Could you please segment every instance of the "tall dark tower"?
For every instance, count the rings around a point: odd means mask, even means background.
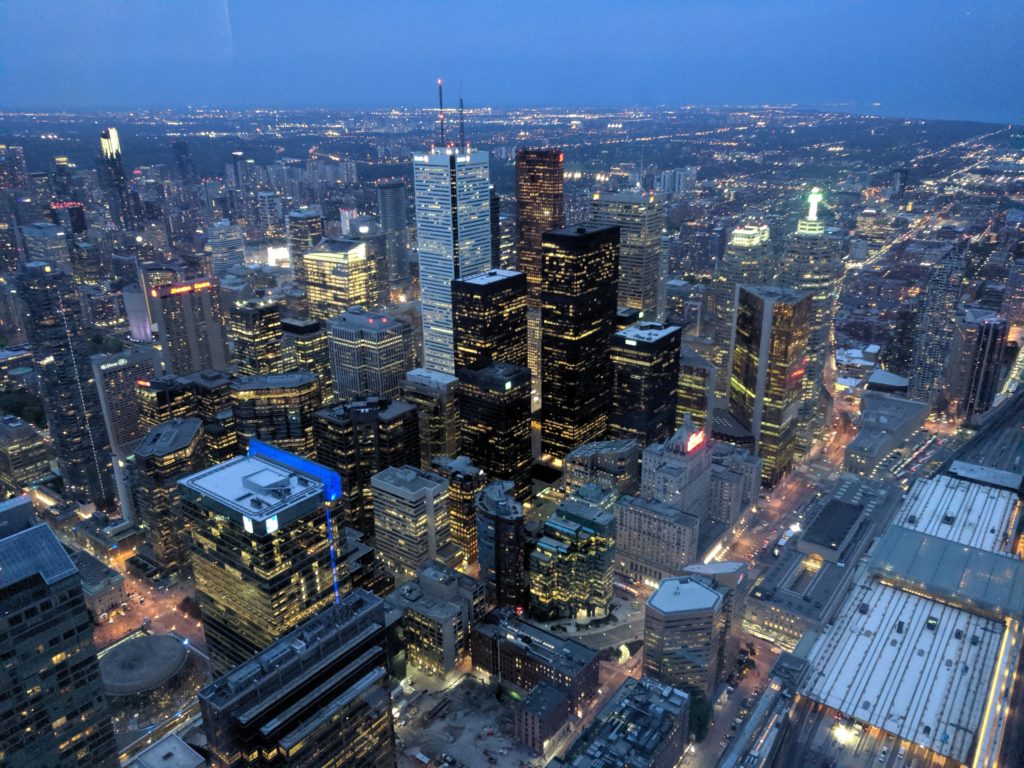
[[[609,436],[614,439],[634,439],[644,446],[666,440],[673,434],[679,381],[681,327],[641,321],[614,334],[611,343],[611,358],[613,370],[613,387],[612,408],[609,423]]]
[[[287,235],[290,261],[296,282],[300,285],[306,285],[306,274],[302,256],[317,246],[324,236],[324,225],[321,209],[316,206],[306,206],[289,212],[287,219]]]
[[[137,204],[129,187],[123,164],[118,134],[116,128],[105,128],[100,133],[101,151],[98,163],[98,172],[100,184],[106,193],[111,217],[124,230],[137,230],[140,224]]]
[[[544,232],[565,226],[563,169],[564,153],[557,149],[519,149],[516,154],[516,189],[517,211],[516,216],[518,268],[526,274],[529,312],[528,323],[528,336],[529,364],[536,393],[540,396],[541,367],[540,340],[541,336],[542,244]]]
[[[406,182],[401,179],[392,179],[378,183],[377,188],[380,225],[385,237],[386,258],[389,284],[399,286],[409,278],[409,270],[406,246],[408,195]]]
[[[543,236],[542,337],[542,360],[544,401],[542,425],[542,450],[557,460],[581,444],[601,439],[606,432],[611,401],[610,339],[616,328],[618,273],[619,227],[580,226],[549,231]]]
[[[76,500],[101,504],[113,496],[111,461],[107,448],[108,441],[98,394],[92,374],[81,313],[81,306],[71,276],[56,269],[48,263],[36,261],[25,264],[17,279],[18,289],[25,310],[27,336],[32,347],[39,383],[39,389],[66,493]]]
[[[522,272],[493,269],[485,273],[462,280],[453,280],[451,284],[455,363],[456,370],[463,368],[480,369],[498,361],[525,367],[528,361],[527,332],[526,278]]]

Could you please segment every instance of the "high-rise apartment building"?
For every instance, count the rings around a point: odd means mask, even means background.
[[[306,281],[303,258],[304,254],[316,247],[324,237],[324,230],[322,210],[316,206],[306,206],[289,212],[286,223],[289,255],[291,266],[296,283],[303,287]]]
[[[17,281],[18,290],[26,315],[26,330],[32,349],[41,398],[65,492],[78,501],[102,503],[113,496],[111,461],[106,448],[108,442],[97,390],[87,355],[86,333],[81,314],[81,306],[70,275],[55,269],[47,262],[29,262],[24,265]]]
[[[616,524],[612,506],[616,493],[587,485],[573,496],[562,502],[544,524],[543,533],[530,556],[530,603],[532,612],[539,618],[547,619],[605,615],[611,607],[615,561]]]
[[[738,286],[736,320],[730,354],[729,411],[742,428],[751,433],[755,452],[762,460],[764,486],[774,486],[791,467],[795,454],[807,342],[810,327],[811,299],[810,294],[769,286]]]
[[[227,365],[226,337],[220,303],[220,284],[215,278],[200,278],[191,281],[163,284],[149,289],[149,303],[153,319],[159,330],[161,355],[166,372],[184,376],[206,368],[224,370]]]
[[[946,387],[950,346],[953,338],[957,307],[963,288],[965,269],[964,255],[960,249],[952,245],[947,245],[943,254],[937,259],[930,276],[918,320],[910,374],[909,396],[913,399],[934,404]]]
[[[415,406],[405,402],[374,398],[341,403],[317,411],[313,418],[313,433],[317,461],[340,474],[344,491],[340,511],[346,525],[368,536],[373,535],[373,502],[370,480],[373,475],[388,467],[419,464],[420,458],[419,419]]]
[[[160,366],[158,353],[151,348],[141,346],[116,353],[91,356],[90,362],[110,447],[119,457],[127,456],[146,431],[141,418],[141,405],[136,395],[137,381],[150,381],[156,376]]]
[[[335,557],[346,534],[338,517],[331,513],[342,491],[337,473],[281,450],[261,446],[254,454],[235,458],[181,479],[179,485],[182,506],[192,539],[191,559],[197,597],[200,604],[211,665],[215,674],[222,675],[268,647],[272,643],[337,600],[348,589],[349,577],[345,560]]]
[[[420,420],[421,468],[430,468],[433,458],[437,456],[455,456],[459,454],[461,442],[461,425],[459,409],[459,381],[455,376],[425,369],[419,368],[408,371],[401,385],[401,399],[414,404],[417,408]]]
[[[395,768],[396,754],[388,664],[389,632],[383,601],[361,588],[303,621],[267,647],[205,687],[198,697],[212,765],[218,768],[308,768],[315,766],[357,766],[361,768]]]
[[[466,279],[491,268],[490,191],[489,158],[486,152],[450,147],[435,147],[430,152],[413,155],[416,220],[424,343],[424,367],[451,375],[455,373],[451,286],[451,280]]]
[[[611,402],[612,375],[610,357],[610,338],[615,329],[619,239],[617,227],[578,226],[548,232],[543,236],[542,291],[542,361],[544,401],[542,428],[542,451],[558,460],[579,445],[601,439],[605,434]]]
[[[479,369],[498,362],[524,367],[528,365],[527,343],[527,286],[525,273],[498,269],[494,269],[463,280],[453,280],[451,284],[456,373],[460,368]]]
[[[716,681],[724,616],[722,595],[698,577],[687,577],[665,579],[648,600],[645,609],[644,638],[644,672],[652,678],[685,691],[690,695],[709,701]]]
[[[238,366],[238,373],[242,375],[256,375],[285,372],[286,362],[283,354],[281,309],[280,304],[268,299],[248,299],[235,302],[230,309],[229,337],[233,344],[233,356]]]
[[[92,640],[92,623],[84,600],[80,575],[64,547],[46,524],[34,524],[31,502],[25,496],[0,505],[0,674],[4,682],[0,705],[0,759],[6,765],[22,768],[116,768],[118,764],[116,744]]]
[[[531,471],[532,459],[530,374],[528,368],[504,363],[496,363],[480,370],[460,369],[459,375],[460,385],[459,404],[462,433],[461,448],[490,478],[513,481],[516,499],[526,502],[531,494]]]
[[[368,242],[352,239],[325,239],[302,256],[305,288],[311,317],[322,320],[334,317],[355,306],[377,308],[386,304],[387,296],[379,279],[378,271],[381,267],[374,258],[375,254]]]
[[[167,573],[181,573],[188,565],[188,541],[178,488],[178,480],[199,471],[206,466],[203,423],[198,417],[173,419],[153,427],[141,440],[134,451],[134,507],[139,520],[147,529],[147,540],[153,552],[153,560]]]
[[[222,278],[229,270],[244,267],[245,263],[245,238],[241,227],[232,224],[227,220],[219,220],[212,224],[207,235],[205,250],[205,256],[210,274]]]
[[[808,293],[811,298],[811,315],[801,394],[800,422],[798,432],[798,448],[804,452],[808,451],[815,439],[822,436],[826,427],[831,395],[825,388],[824,371],[833,351],[834,323],[843,269],[841,262],[836,258],[834,240],[825,233],[824,223],[818,218],[817,207],[823,198],[821,192],[815,187],[810,193],[808,215],[799,221],[797,231],[788,238],[779,273],[779,282],[797,291]]]
[[[731,376],[729,368],[729,351],[735,319],[738,286],[745,284],[760,285],[770,283],[774,272],[774,259],[769,227],[764,224],[746,224],[732,230],[717,269],[712,287],[715,311],[711,331],[712,341],[711,356],[716,368],[716,381],[717,393],[720,398],[727,398]]]
[[[430,470],[443,477],[449,482],[449,506],[452,535],[452,540],[462,552],[466,563],[476,563],[478,555],[475,500],[477,495],[487,485],[487,477],[483,470],[473,464],[469,456],[437,456],[431,461]]]
[[[609,436],[618,439],[634,439],[644,445],[666,439],[672,432],[676,415],[680,357],[681,330],[679,326],[667,326],[659,323],[640,321],[612,335],[610,355],[613,375],[612,390],[612,405],[608,425]]]
[[[239,450],[245,450],[253,438],[271,444],[283,450],[307,458],[314,456],[313,415],[322,403],[317,377],[313,372],[300,370],[287,373],[237,377],[230,383],[232,408]]]
[[[950,396],[956,401],[958,414],[967,422],[972,422],[990,409],[1000,388],[1005,368],[1008,327],[1006,320],[989,310],[968,308],[957,322],[950,353]]]
[[[408,203],[406,182],[401,179],[390,179],[377,183],[378,210],[381,228],[385,237],[385,251],[389,284],[398,287],[409,280],[409,269],[406,240],[407,232],[407,215]]]
[[[514,498],[512,482],[499,480],[488,483],[477,495],[475,499],[477,549],[480,567],[478,576],[485,586],[488,601],[502,608],[514,609],[523,608],[527,600],[525,575],[527,544],[523,506]]]
[[[377,553],[392,573],[396,575],[414,576],[429,560],[437,560],[454,568],[461,563],[462,554],[451,540],[448,481],[435,473],[409,466],[386,468],[371,478]]]
[[[413,351],[412,330],[408,323],[391,313],[369,311],[361,307],[354,307],[326,321],[330,364],[335,398],[362,399],[368,397],[394,398],[400,394],[402,379],[412,367]]]
[[[668,277],[659,275],[660,259],[660,238],[665,225],[664,201],[661,195],[637,190],[618,192],[597,192],[593,197],[590,221],[596,227],[618,226],[620,233],[617,299],[619,306],[634,308],[652,316],[658,311],[659,281]]]

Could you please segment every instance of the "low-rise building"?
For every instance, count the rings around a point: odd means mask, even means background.
[[[582,709],[598,689],[598,652],[576,641],[558,636],[517,617],[510,611],[497,609],[492,611],[473,627],[471,644],[473,665],[499,683],[523,694],[529,693],[538,684],[545,683],[566,693],[568,697],[568,710]]]
[[[545,683],[538,683],[516,707],[514,724],[516,740],[541,755],[545,754],[547,745],[568,723],[568,697],[565,691]]]
[[[627,679],[573,744],[562,758],[551,763],[547,768],[619,768],[626,766],[649,768],[674,768],[679,762],[688,741],[689,696],[682,690],[644,676],[641,680]]]
[[[403,623],[408,662],[419,669],[431,674],[443,676],[459,667],[469,657],[471,625],[483,615],[485,607],[484,587],[479,581],[434,560],[421,568],[416,579],[406,582],[385,599],[389,605],[403,612]]]
[[[66,548],[81,577],[83,594],[86,605],[94,621],[99,622],[103,614],[113,611],[127,601],[124,576],[95,557],[84,551],[70,548]]]

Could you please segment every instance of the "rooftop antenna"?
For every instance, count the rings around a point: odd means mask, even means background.
[[[460,138],[460,145],[463,150],[468,150],[468,146],[466,144],[464,127],[463,100],[460,96],[459,105],[459,116]]]
[[[445,137],[445,119],[443,101],[443,82],[441,78],[438,78],[437,83],[438,87],[439,105],[440,144],[443,148],[446,144]]]

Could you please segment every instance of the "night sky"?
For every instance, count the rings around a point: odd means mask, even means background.
[[[820,0],[735,0],[450,2],[365,0],[1,0],[0,5],[0,108],[96,108],[210,106],[425,106],[434,102],[434,78],[444,76],[451,100],[463,96],[468,106],[602,106],[794,104],[889,115],[1024,123],[1024,0]]]

